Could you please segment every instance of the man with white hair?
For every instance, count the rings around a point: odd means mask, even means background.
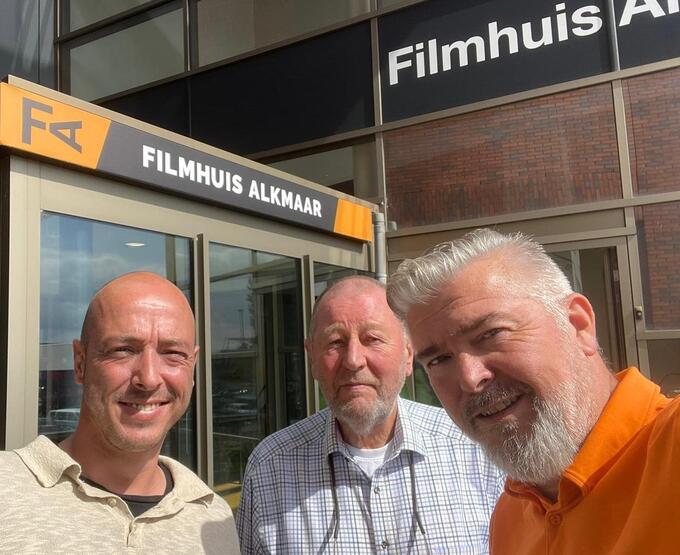
[[[330,407],[266,438],[252,453],[246,469],[237,523],[242,553],[337,553],[341,554],[404,553],[480,554],[488,551],[488,522],[503,484],[503,475],[486,459],[479,448],[462,434],[441,409],[399,399],[399,393],[412,369],[412,350],[403,326],[387,305],[384,286],[371,278],[354,276],[333,283],[315,303],[306,346],[314,374]]]
[[[392,277],[387,291],[391,307],[407,322],[417,357],[428,373],[432,385],[450,416],[468,436],[480,443],[490,458],[510,476],[491,522],[491,554],[574,553],[677,553],[678,502],[680,495],[680,399],[672,401],[660,394],[659,388],[632,367],[614,375],[603,360],[597,342],[593,308],[584,296],[573,292],[564,274],[538,244],[521,235],[504,235],[482,228],[454,241],[441,244],[420,258],[404,261]]]

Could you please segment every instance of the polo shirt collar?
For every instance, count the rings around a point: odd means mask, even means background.
[[[75,480],[79,478],[81,471],[81,466],[65,452],[46,437],[41,435],[23,448],[15,450],[17,454],[43,487],[50,488],[57,484],[64,474]]]
[[[668,400],[662,396],[657,385],[640,374],[637,369],[632,367],[616,374],[616,378],[619,382],[605,406],[596,424],[589,434],[570,467],[564,472],[560,481],[558,503],[563,506],[585,496],[596,484],[601,474],[599,470],[611,460],[643,426],[652,420],[658,411]],[[546,508],[554,504],[542,496],[534,486],[507,479],[505,491],[510,495],[531,498]]]
[[[568,480],[580,489],[584,496],[596,483],[600,475],[598,471],[614,457],[648,422],[652,421],[658,411],[659,401],[665,399],[660,393],[659,386],[641,375],[636,368],[629,368],[615,375],[619,383],[613,392],[595,426],[587,437],[571,466],[563,473],[563,480]]]
[[[171,473],[174,483],[174,487],[171,493],[186,503],[201,501],[208,503],[212,500],[215,494],[204,482],[182,464],[168,457],[160,456],[159,460]]]
[[[44,436],[39,436],[25,447],[15,451],[43,487],[50,488],[55,486],[64,475],[75,481],[79,481],[81,474],[81,466],[64,451]],[[176,461],[168,457],[160,456],[159,461],[168,468],[173,478],[174,486],[171,494],[186,503],[197,501],[204,501],[209,504],[215,493],[192,472]]]
[[[397,398],[397,415],[393,439],[394,443],[393,453],[398,453],[403,450],[413,451],[426,456],[427,454],[422,435],[417,433],[407,408],[406,403],[403,399]],[[344,453],[340,436],[340,431],[338,427],[337,422],[330,409],[325,409],[327,412],[323,441],[324,447],[324,455],[327,457],[333,453],[338,452]]]

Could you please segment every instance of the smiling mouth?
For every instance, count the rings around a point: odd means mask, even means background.
[[[122,402],[120,403],[135,410],[144,413],[148,413],[152,412],[162,406],[166,405],[169,402],[144,403],[138,403]]]
[[[523,394],[519,393],[509,397],[505,397],[496,401],[492,404],[479,411],[476,416],[478,417],[487,418],[495,416],[505,411],[523,397]]]

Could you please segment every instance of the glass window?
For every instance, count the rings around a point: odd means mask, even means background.
[[[238,506],[243,475],[249,454],[258,442],[269,434],[306,417],[306,382],[303,349],[303,340],[300,260],[282,256],[210,243],[210,290],[214,487],[234,508]]]
[[[81,327],[88,304],[96,291],[113,278],[132,271],[143,270],[154,272],[169,279],[183,291],[193,307],[192,243],[190,239],[52,213],[44,212],[41,218],[41,255],[39,393],[39,433],[59,442],[75,430],[80,411],[81,387],[74,382],[71,341],[80,336]],[[162,452],[195,468],[195,411],[193,400],[189,410],[168,434]]]
[[[341,192],[376,202],[379,197],[377,182],[377,173],[375,143],[370,142],[302,156],[269,164],[275,168],[290,173]]]
[[[368,12],[371,4],[370,0],[200,0],[197,4],[197,14],[199,65],[205,65],[328,26]]]
[[[677,361],[680,360],[680,339],[669,339],[667,340],[657,340],[647,341],[647,346],[652,380],[658,384],[664,394],[670,397],[680,396],[680,368]]]
[[[75,39],[64,46],[67,59],[68,74],[65,79],[70,85],[70,94],[86,100],[93,100],[176,74],[181,73],[184,69],[184,55],[183,10],[174,2],[134,19],[135,24],[114,32],[95,32],[98,38],[91,37]]]
[[[676,155],[680,147],[680,98],[676,91],[680,88],[680,67],[667,71],[640,76],[623,81],[626,106],[627,134],[634,191],[639,194],[663,192],[680,190],[678,178],[680,174],[680,157]]]
[[[626,367],[623,330],[623,319],[621,307],[621,298],[618,275],[618,262],[614,247],[603,247],[553,252],[548,253],[569,279],[572,289],[586,296],[592,304],[596,318],[598,342],[605,358],[613,368],[618,369]]]
[[[385,166],[388,196],[388,218],[401,227],[425,225],[618,198],[622,196],[612,92],[610,84],[606,84],[529,100],[395,130],[385,133]]]
[[[435,394],[430,384],[429,378],[425,370],[419,363],[414,360],[414,364],[413,377],[415,393],[415,400],[425,404],[441,407],[441,403]]]
[[[150,0],[117,0],[114,2],[94,2],[91,0],[65,0],[62,6],[62,25],[66,31],[72,31],[125,11],[143,5]]]
[[[680,216],[680,202],[642,206],[635,209],[638,244],[642,277],[645,323],[646,329],[680,329],[680,271]]]

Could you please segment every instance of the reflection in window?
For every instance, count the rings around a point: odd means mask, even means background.
[[[190,239],[52,213],[44,212],[41,218],[41,254],[39,396],[39,432],[58,443],[75,430],[80,411],[81,387],[74,382],[71,343],[74,338],[80,337],[82,322],[88,305],[95,292],[112,279],[128,272],[141,270],[154,272],[167,278],[181,288],[193,307],[192,246]],[[194,408],[193,402],[186,414],[168,434],[162,452],[195,468]]]
[[[156,16],[151,19],[146,16],[133,19],[137,23],[116,32],[104,34],[99,38],[93,39],[88,35],[85,39],[76,39],[66,45],[65,52],[69,73],[65,80],[70,83],[70,94],[86,100],[96,99],[182,72],[184,68],[184,38],[182,22],[182,10],[178,3],[174,2],[148,13]]]
[[[214,488],[235,508],[239,503],[242,478],[248,456],[257,443],[267,435],[306,417],[306,384],[303,345],[300,261],[292,258],[210,243],[210,288]]]
[[[680,368],[677,361],[680,360],[680,338],[675,339],[653,340],[647,342],[647,346],[652,380],[656,382],[660,386],[662,393],[670,397],[680,396]]]
[[[253,0],[248,2],[241,0],[202,0],[197,3],[199,65],[205,65],[284,40],[366,13],[370,10],[371,0]]]
[[[94,2],[91,0],[64,0],[61,6],[62,12],[62,24],[67,31],[72,31],[97,22],[109,17],[120,13],[129,9],[134,8],[149,2],[149,0],[117,0],[114,2]]]
[[[379,193],[377,183],[377,174],[375,142],[368,142],[280,161],[269,164],[273,167],[344,193],[375,202],[379,202]]]
[[[414,360],[414,367],[413,372],[415,395],[415,400],[421,403],[440,407],[441,403],[435,394],[432,388],[427,374],[422,366]]]

